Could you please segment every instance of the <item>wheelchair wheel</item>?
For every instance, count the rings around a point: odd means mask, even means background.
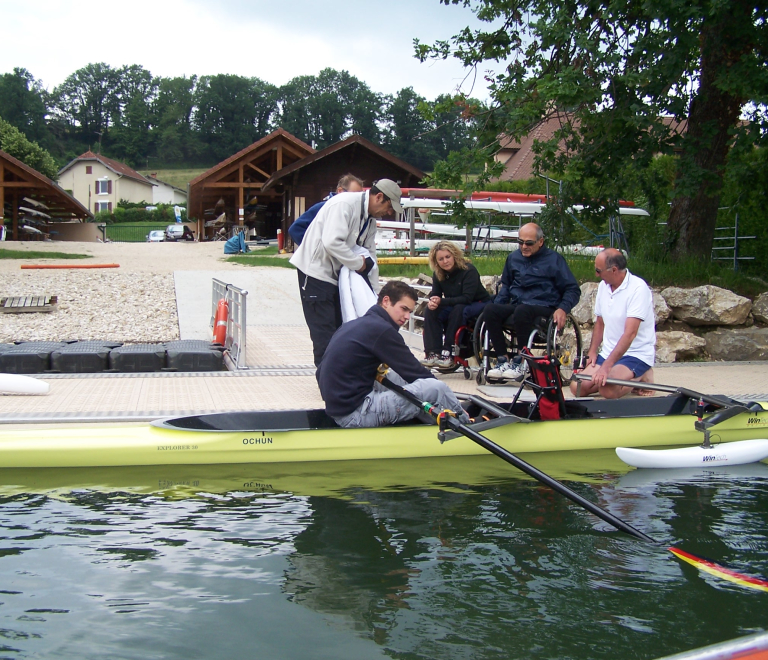
[[[550,358],[554,358],[559,362],[561,379],[565,383],[570,382],[574,371],[579,365],[582,353],[582,342],[579,328],[574,318],[568,313],[563,329],[558,331],[556,323],[551,321],[547,336],[547,354]]]
[[[472,337],[472,346],[475,359],[482,369],[482,363],[484,351],[484,340],[486,332],[486,326],[482,314],[478,319],[475,325]]]
[[[481,315],[475,325],[472,338],[472,344],[474,356],[480,368],[480,372],[485,380],[487,374],[484,361],[485,353],[484,347],[486,342],[487,328],[485,321]],[[508,328],[504,328],[504,333],[508,346],[515,346],[514,338],[511,332]],[[489,361],[488,365],[491,369],[495,363],[496,352],[491,348],[487,357]]]

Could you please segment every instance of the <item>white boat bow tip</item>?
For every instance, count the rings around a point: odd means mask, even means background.
[[[0,373],[0,394],[47,394],[50,389],[50,385],[46,382],[27,376],[12,374]]]

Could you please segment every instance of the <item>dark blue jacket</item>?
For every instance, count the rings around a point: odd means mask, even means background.
[[[327,200],[327,199],[317,203],[309,208],[290,225],[288,229],[288,233],[296,245],[300,245],[307,230],[307,229]]]
[[[377,304],[370,308],[365,315],[342,325],[334,334],[325,352],[316,374],[321,394],[328,414],[335,417],[345,416],[353,412],[373,389],[378,367],[382,363],[387,364],[408,383],[424,378],[435,377],[422,366],[407,346],[399,332],[399,327],[382,307]]]
[[[545,307],[560,308],[568,314],[580,299],[580,288],[562,255],[544,246],[528,259],[518,249],[510,253],[506,260],[502,276],[502,285],[494,301],[495,303],[540,305]]]

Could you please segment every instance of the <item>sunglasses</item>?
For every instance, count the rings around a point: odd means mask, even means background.
[[[615,267],[612,267],[607,269],[603,269],[595,268],[595,270],[596,274],[600,275],[603,271],[608,271],[613,269]]]
[[[522,240],[518,239],[517,241],[518,245],[526,245],[524,246],[530,247],[534,246],[538,241],[530,240]]]

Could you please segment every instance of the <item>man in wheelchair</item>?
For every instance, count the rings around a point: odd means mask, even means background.
[[[567,316],[580,299],[580,287],[562,255],[544,246],[544,235],[540,226],[534,223],[527,223],[520,228],[518,238],[519,249],[511,252],[506,260],[501,281],[501,287],[493,303],[486,306],[482,315],[490,343],[497,357],[497,365],[486,374],[491,379],[520,381],[525,377],[527,365],[520,355],[520,350],[526,345],[539,317],[552,317],[559,331],[563,329]],[[504,326],[512,326],[517,344],[516,350],[507,344],[504,332]]]

